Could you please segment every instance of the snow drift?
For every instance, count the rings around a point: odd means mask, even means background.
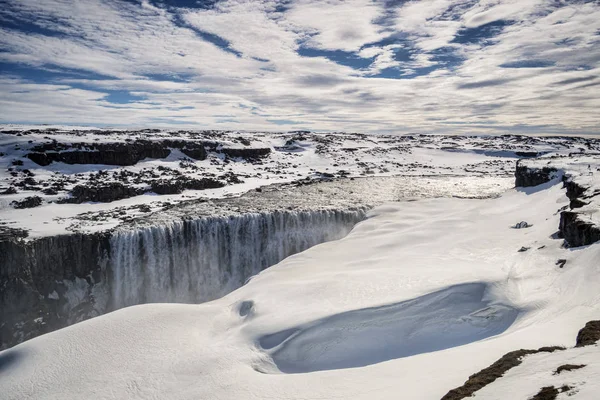
[[[466,378],[514,349],[555,345],[572,346],[578,329],[600,315],[599,243],[577,248],[565,248],[555,234],[560,219],[559,210],[570,203],[559,180],[554,180],[545,190],[514,190],[497,199],[475,200],[441,198],[393,203],[377,208],[344,238],[317,245],[257,274],[248,284],[217,300],[197,305],[151,304],[129,307],[38,337],[0,353],[0,385],[5,399],[50,398],[117,398],[226,399],[266,398],[293,399],[353,398],[370,400],[376,398],[436,399],[463,383]],[[514,369],[527,384],[495,386],[496,398],[532,398],[549,379],[537,374],[535,382],[527,378],[527,370]],[[578,371],[578,389],[582,399],[592,399],[597,387],[589,366]],[[522,366],[544,362],[545,354],[524,361]],[[519,221],[526,221],[530,228],[510,229]],[[591,352],[583,363],[590,364],[596,359]],[[556,265],[558,258],[567,260],[562,268]]]

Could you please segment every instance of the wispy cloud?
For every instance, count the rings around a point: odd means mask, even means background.
[[[0,121],[124,125],[182,125],[199,128],[262,129],[292,129],[297,127],[325,130],[377,131],[478,132],[533,131],[571,133],[597,131],[600,127],[596,76],[600,76],[600,6],[597,2],[544,0],[392,1],[388,0],[262,1],[228,0],[209,2],[162,1],[72,0],[7,0],[0,10]]]

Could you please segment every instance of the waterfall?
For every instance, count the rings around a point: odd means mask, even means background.
[[[0,300],[0,350],[41,334],[120,308],[137,304],[156,302],[200,303],[220,297],[243,285],[248,278],[290,256],[320,243],[341,238],[348,234],[354,225],[366,217],[366,208],[359,207],[342,210],[269,211],[214,217],[176,217],[168,219],[148,220],[144,226],[138,224],[119,228],[111,232],[66,235],[42,238],[31,241],[10,240],[0,242],[0,287],[4,290]]]
[[[131,230],[116,231],[111,237],[108,281],[112,300],[112,309],[143,303],[156,302],[170,302],[199,303],[220,297],[243,285],[249,277],[293,254],[300,252],[320,243],[341,238],[348,234],[354,225],[365,217],[365,210],[353,210],[281,211],[254,213],[225,217],[212,217],[188,220],[176,220],[163,224]]]

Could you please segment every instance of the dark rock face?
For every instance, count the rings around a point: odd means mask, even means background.
[[[160,195],[171,194],[180,194],[183,190],[183,186],[180,181],[157,180],[157,181],[152,182],[151,186],[151,190],[155,193]]]
[[[570,177],[566,176],[563,179],[563,185],[566,190],[566,194],[570,201],[570,209],[580,208],[587,204],[582,200],[580,199],[588,189],[587,187],[583,187],[574,182]]]
[[[0,295],[0,349],[5,348],[42,334],[96,315],[95,297],[89,284],[106,280],[102,261],[108,250],[109,243],[106,236],[100,234],[90,235],[75,234],[71,235],[49,237],[26,242],[15,237],[0,241]],[[78,304],[68,302],[63,294],[72,288],[78,281],[83,289],[78,292]]]
[[[238,157],[247,159],[251,159],[262,158],[266,157],[270,154],[271,150],[270,148],[224,148],[220,151],[226,155],[230,157]]]
[[[42,203],[42,199],[38,196],[31,196],[19,201],[14,201],[10,203],[12,204],[14,208],[19,209],[31,208],[40,206]]]
[[[167,146],[173,148],[177,148],[181,150],[185,155],[193,159],[198,160],[203,160],[207,158],[207,153],[204,146],[201,142],[195,142],[180,140],[166,140],[161,142]]]
[[[564,238],[571,247],[576,247],[588,245],[600,240],[600,227],[588,222],[580,220],[578,212],[568,211],[562,211],[560,217],[559,230]]]
[[[225,183],[220,181],[208,178],[194,179],[196,178],[189,179],[181,177],[173,181],[163,180],[159,180],[152,182],[151,189],[154,193],[163,195],[166,194],[180,194],[184,189],[199,190],[218,188],[225,186]]]
[[[515,187],[527,187],[536,186],[550,181],[554,176],[558,172],[556,168],[549,167],[545,167],[541,169],[531,169],[525,166],[520,165],[519,161],[517,161],[516,169],[515,174]]]
[[[110,202],[127,198],[142,194],[143,191],[138,189],[126,186],[118,182],[113,182],[113,183],[94,185],[76,185],[71,192],[72,197],[60,201],[63,203],[74,203],[78,204],[89,201],[94,202]]]
[[[179,140],[150,141],[146,140],[137,140],[132,142],[120,143],[99,143],[95,144],[75,143],[71,148],[57,143],[53,143],[35,146],[33,151],[26,156],[38,165],[46,166],[53,162],[63,162],[67,164],[99,164],[123,166],[131,166],[146,158],[165,158],[171,154],[170,148],[179,148],[185,155],[198,160],[206,159],[206,152],[202,143]]]
[[[596,344],[600,339],[600,319],[595,321],[589,321],[578,333],[576,341],[576,347],[582,347]]]
[[[588,245],[600,240],[600,227],[590,222],[582,220],[579,213],[574,211],[562,211],[560,216],[559,231],[570,247],[575,247]],[[583,200],[587,199],[586,194],[589,188],[579,185],[569,176],[564,176],[563,179],[567,197],[571,200],[569,206],[571,210],[583,207],[588,204]]]

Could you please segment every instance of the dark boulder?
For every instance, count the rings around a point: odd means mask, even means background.
[[[62,203],[74,203],[78,204],[89,201],[94,202],[101,202],[105,203],[132,197],[136,196],[144,192],[135,188],[126,186],[118,182],[114,182],[110,183],[105,183],[94,185],[76,185],[71,192],[71,197],[59,201]]]
[[[220,188],[226,185],[222,182],[214,179],[208,178],[194,179],[196,178],[188,179],[183,178],[178,181],[186,188],[184,189],[200,190]]]
[[[155,193],[160,195],[173,194],[178,194],[182,192],[184,188],[181,182],[179,181],[158,180],[151,183],[151,191]]]
[[[5,195],[9,195],[16,194],[17,192],[16,188],[12,186],[1,192],[0,193],[0,194]]]
[[[42,203],[42,199],[38,196],[31,196],[23,199],[24,200],[10,202],[12,203],[11,204],[14,208],[19,209],[32,208],[40,206]]]
[[[582,347],[596,344],[600,339],[600,320],[596,320],[587,322],[585,326],[578,333],[576,341],[576,347]]]
[[[175,180],[159,180],[152,182],[151,189],[154,193],[163,195],[168,194],[180,194],[184,189],[197,190],[220,188],[226,185],[221,181],[209,178],[190,178],[180,177]]]

